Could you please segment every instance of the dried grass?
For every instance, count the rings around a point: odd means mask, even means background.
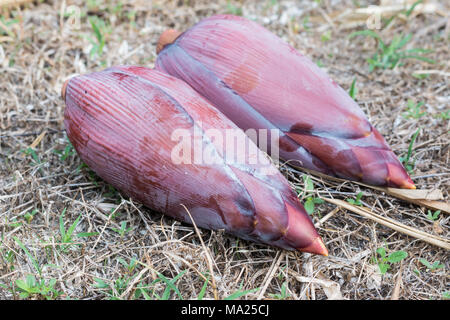
[[[0,299],[19,299],[18,291],[10,291],[17,280],[32,274],[39,278],[31,260],[13,237],[19,238],[40,266],[44,280],[56,279],[55,288],[62,293],[58,298],[103,299],[112,295],[125,299],[134,298],[139,286],[152,287],[159,296],[163,294],[166,285],[162,281],[152,284],[161,274],[170,279],[187,270],[175,284],[184,298],[196,300],[206,279],[213,273],[219,299],[241,290],[260,289],[245,295],[246,299],[273,298],[286,282],[288,299],[441,299],[448,289],[448,251],[400,233],[345,209],[326,203],[317,206],[313,218],[330,252],[328,258],[291,252],[243,241],[218,231],[199,231],[211,256],[211,267],[194,228],[165,217],[111,191],[108,186],[86,168],[79,169],[81,159],[71,154],[62,162],[54,150],[63,151],[67,144],[62,121],[64,106],[59,93],[64,80],[74,74],[102,69],[106,66],[125,63],[152,66],[155,58],[155,45],[160,32],[169,27],[182,30],[206,16],[227,11],[227,0],[206,1],[152,1],[125,1],[117,13],[107,2],[85,9],[80,1],[67,1],[66,6],[77,4],[83,13],[101,18],[111,24],[113,32],[105,35],[106,47],[101,57],[89,58],[90,38],[94,36],[86,17],[82,17],[79,30],[70,27],[66,18],[60,16],[61,3],[57,1],[33,2],[20,7],[14,6],[0,9],[5,20],[18,19],[0,34],[0,231]],[[430,116],[448,109],[450,92],[448,84],[448,22],[442,20],[441,11],[415,14],[411,18],[395,20],[388,30],[380,32],[387,39],[402,32],[411,32],[421,37],[414,45],[434,50],[429,56],[439,62],[432,66],[416,60],[408,60],[405,65],[392,70],[369,72],[365,60],[374,50],[374,41],[367,39],[348,40],[347,35],[358,28],[337,15],[349,9],[357,9],[351,1],[334,2],[323,0],[319,11],[314,2],[272,1],[230,2],[242,9],[245,16],[254,19],[282,37],[315,61],[320,60],[331,76],[347,90],[356,76],[358,102],[398,155],[405,155],[411,137],[418,127],[423,128],[414,147],[415,168],[413,178],[419,189],[442,189],[444,201],[448,202],[449,179],[449,122]],[[338,199],[354,198],[358,192],[363,191],[362,203],[365,207],[405,225],[447,239],[449,235],[449,216],[442,214],[437,222],[428,221],[425,208],[350,182],[338,182],[312,176],[317,196]],[[404,249],[409,256],[381,276],[373,259],[376,249],[383,245],[391,252]],[[66,230],[81,214],[81,220],[73,233],[98,232],[96,236],[73,239],[76,244],[64,251],[61,242],[59,220],[63,208],[67,208],[64,218]],[[418,120],[402,118],[408,99],[423,100],[428,114]],[[296,188],[303,187],[302,172],[283,166],[282,171]],[[440,261],[446,266],[434,271],[428,270],[418,261],[422,258],[430,262]],[[415,79],[411,74],[418,70],[435,70],[424,80]],[[22,151],[33,146],[40,163]],[[130,230],[121,237],[116,231],[124,221]],[[137,262],[135,268],[125,268],[119,258],[127,262],[134,258]],[[204,299],[214,299],[214,289],[208,284]],[[332,30],[330,41],[321,42],[321,34],[327,30]],[[95,278],[111,285],[111,289],[97,288]],[[24,216],[35,208],[39,212],[28,222]],[[130,279],[122,286],[118,286],[118,279]],[[363,8],[370,3],[359,1]],[[310,16],[310,25],[303,23]],[[173,291],[170,298],[179,298]],[[33,299],[43,298],[34,294]]]

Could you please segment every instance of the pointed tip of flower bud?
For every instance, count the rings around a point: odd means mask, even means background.
[[[387,164],[388,170],[389,170],[389,174],[386,180],[387,180],[388,186],[404,189],[416,189],[414,183],[407,173],[405,169],[400,165]]]
[[[400,187],[400,188],[405,189],[416,189],[416,187],[412,181],[413,180],[409,179],[403,182],[403,183]]]
[[[328,251],[323,242],[306,211],[304,211],[303,207],[299,208],[293,207],[289,202],[285,202],[288,214],[288,224],[286,232],[284,232],[284,237],[288,243],[290,243],[291,247],[295,248],[299,251],[328,256]]]
[[[162,49],[167,45],[173,43],[181,33],[181,32],[178,31],[173,29],[167,29],[169,30],[165,30],[161,35],[158,41],[158,43],[156,49],[157,54],[159,54]]]
[[[64,101],[65,101],[66,91],[68,83],[70,79],[67,79],[64,83],[61,89],[61,96]]]
[[[324,256],[328,256],[328,251],[324,244],[322,239],[320,238],[322,237],[317,237],[309,246],[302,248],[299,249],[300,251],[305,252],[322,255]]]

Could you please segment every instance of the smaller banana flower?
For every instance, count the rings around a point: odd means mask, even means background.
[[[253,129],[279,129],[279,156],[292,164],[331,175],[375,185],[414,189],[414,185],[404,168],[383,137],[370,123],[356,102],[318,66],[275,35],[256,23],[241,17],[229,15],[220,15],[204,19],[181,34],[173,30],[168,30],[161,35],[158,47],[157,69],[183,80],[208,100],[238,126],[244,130]]]

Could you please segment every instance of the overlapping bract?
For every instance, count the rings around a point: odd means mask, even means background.
[[[284,160],[291,160],[292,164],[331,175],[372,184],[404,188],[416,188],[404,168],[378,131],[371,125],[358,105],[344,90],[313,62],[276,36],[258,24],[244,18],[230,15],[220,15],[205,19],[178,36],[173,30],[165,32],[160,39],[156,68],[185,81],[242,129],[278,128],[281,132],[279,141],[280,155]]]
[[[291,249],[327,255],[327,251],[307,214],[285,179],[270,162],[265,165],[224,161],[228,149],[222,147],[207,133],[210,128],[225,134],[225,130],[236,129],[248,143],[247,157],[264,156],[254,144],[226,117],[182,81],[158,71],[139,67],[121,66],[72,78],[66,83],[62,93],[66,104],[64,124],[69,138],[83,161],[103,179],[118,189],[149,207],[185,222],[192,223],[182,204],[186,206],[198,226],[210,229],[223,229],[242,238]],[[198,142],[216,160],[211,163],[174,163],[173,152],[179,142],[172,139],[173,131],[182,129],[196,137],[200,131]],[[271,169],[271,175],[266,175],[267,169]]]

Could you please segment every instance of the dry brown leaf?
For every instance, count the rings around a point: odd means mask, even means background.
[[[440,225],[440,222],[438,221],[434,221],[433,226],[433,231],[437,234],[442,234],[444,231]]]
[[[382,191],[388,194],[396,197],[402,200],[421,206],[431,209],[436,210],[440,210],[446,213],[450,213],[450,206],[448,202],[436,201],[444,199],[443,195],[441,190],[436,189],[432,190],[414,190],[406,189],[384,188],[365,185],[367,187]]]
[[[447,202],[438,201],[418,200],[412,200],[408,201],[418,205],[423,206],[429,209],[436,210],[440,210],[440,211],[445,213],[450,214],[450,204]]]
[[[324,282],[319,283],[324,291],[329,301],[330,300],[342,300],[344,299],[341,292],[340,286],[337,282],[326,279],[324,276],[320,275],[319,274],[319,278]]]
[[[337,282],[325,279],[323,275],[318,274],[318,278],[301,276],[301,275],[292,269],[288,269],[288,273],[292,275],[297,281],[304,283],[316,284],[321,286],[327,296],[328,300],[344,300],[341,291],[340,286]]]
[[[441,200],[444,198],[441,190],[437,189],[403,189],[391,188],[379,187],[366,184],[360,182],[352,181],[330,176],[314,171],[301,168],[291,165],[293,167],[319,177],[329,180],[340,182],[349,182],[357,184],[362,186],[380,191],[405,201],[434,210],[440,210],[445,213],[450,214],[450,205],[448,202],[438,201],[436,200]]]
[[[372,289],[377,289],[381,286],[382,276],[380,272],[379,273],[379,269],[378,265],[372,265],[368,264],[365,266],[365,270],[367,274],[367,288]]]
[[[407,189],[387,188],[378,188],[392,195],[396,195],[399,197],[403,197],[407,199],[411,199],[432,200],[443,200],[444,198],[442,191],[438,189],[429,189],[431,190],[423,189]]]
[[[392,294],[390,300],[399,300],[400,293],[402,284],[402,280],[403,266],[402,267],[401,265],[400,270],[397,276],[395,286]]]
[[[98,203],[96,206],[99,210],[106,214],[109,214],[117,208],[117,204],[109,203]]]

